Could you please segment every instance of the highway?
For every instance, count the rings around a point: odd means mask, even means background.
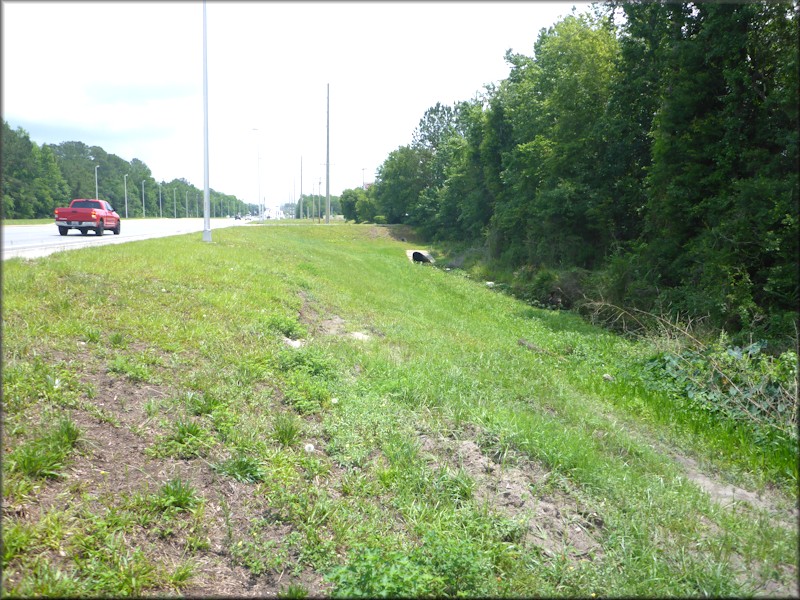
[[[103,236],[98,237],[91,231],[85,237],[76,230],[71,230],[67,236],[61,236],[55,223],[36,225],[2,225],[2,260],[16,257],[35,258],[62,251],[93,246],[127,242],[203,231],[204,219],[200,218],[156,219],[122,219],[120,235],[114,235],[110,230],[106,230]],[[210,223],[213,241],[213,231],[220,228],[243,225],[246,221],[229,218],[211,218]]]

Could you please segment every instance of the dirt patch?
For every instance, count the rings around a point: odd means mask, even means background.
[[[153,562],[170,571],[188,560],[192,564],[193,576],[181,594],[196,597],[270,597],[279,595],[291,584],[303,586],[311,596],[322,596],[327,589],[321,575],[308,567],[297,568],[297,556],[287,556],[287,568],[282,572],[267,571],[257,576],[237,562],[231,552],[232,540],[249,538],[253,520],[269,509],[268,500],[255,493],[255,484],[242,483],[216,472],[210,465],[222,457],[212,456],[187,460],[172,458],[153,458],[145,452],[164,431],[159,422],[166,413],[148,416],[148,404],[159,404],[176,391],[168,387],[134,383],[108,373],[101,362],[82,355],[80,379],[93,385],[96,395],[91,401],[84,400],[83,408],[64,410],[81,430],[80,442],[62,478],[45,481],[34,495],[3,509],[3,520],[11,519],[34,524],[51,510],[88,511],[100,517],[123,507],[135,497],[157,494],[164,484],[176,477],[189,484],[204,501],[204,508],[195,532],[189,527],[175,526],[172,532],[156,531],[153,527],[126,529],[125,537],[130,548],[138,548]],[[277,523],[264,526],[259,532],[262,540],[274,540],[279,546],[292,530],[290,525]],[[53,550],[50,560],[68,571],[72,568],[69,555],[62,550]],[[190,549],[189,535],[207,540],[206,548]],[[173,588],[147,590],[148,595],[176,594]],[[183,516],[177,522],[189,522],[191,517]]]
[[[602,555],[602,547],[595,537],[602,526],[602,519],[596,514],[582,507],[578,499],[548,484],[550,474],[542,465],[517,457],[514,465],[500,465],[485,455],[476,442],[468,439],[458,440],[421,435],[419,439],[422,451],[428,454],[434,469],[445,465],[451,468],[462,469],[471,477],[475,485],[473,493],[476,501],[505,516],[526,526],[525,542],[533,544],[550,557],[562,555],[578,560],[587,557],[598,557]],[[547,493],[535,493],[536,488],[547,488]]]
[[[337,315],[331,315],[331,316],[321,321],[318,326],[319,332],[325,335],[342,335],[344,331],[346,323],[345,320]]]
[[[732,484],[719,481],[703,473],[694,459],[681,455],[671,454],[672,458],[683,467],[686,477],[697,485],[710,496],[713,501],[728,509],[744,502],[756,509],[764,510],[780,521],[785,526],[797,531],[800,512],[797,505],[788,509],[779,507],[775,498],[771,498],[769,493],[758,494]]]
[[[371,339],[371,334],[361,331],[347,332],[347,322],[341,316],[334,314],[322,318],[319,312],[312,304],[307,294],[301,291],[299,294],[302,300],[302,305],[298,317],[299,321],[306,326],[311,336],[321,335],[328,336],[347,336],[360,341],[366,341]],[[368,328],[373,335],[383,336],[383,334],[373,328]],[[302,344],[302,340],[295,340],[292,345]],[[284,340],[287,344],[290,342]]]

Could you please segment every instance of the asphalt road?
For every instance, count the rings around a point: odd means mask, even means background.
[[[114,235],[112,231],[106,230],[103,236],[98,237],[91,231],[85,237],[76,230],[71,230],[67,236],[61,236],[55,223],[38,225],[2,225],[2,260],[17,257],[34,258],[48,255],[52,253],[73,249],[183,234],[203,231],[204,218],[180,218],[178,219],[122,219],[121,235]],[[243,225],[246,221],[229,218],[211,218],[210,223],[213,241],[213,230],[225,227]]]

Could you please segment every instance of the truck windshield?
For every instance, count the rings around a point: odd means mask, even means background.
[[[100,202],[95,201],[79,201],[73,203],[71,207],[74,208],[101,208]]]

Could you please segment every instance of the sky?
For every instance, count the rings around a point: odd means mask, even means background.
[[[575,9],[585,13],[591,4],[570,2],[281,2],[269,1],[225,2],[210,0],[206,5],[208,109],[209,187],[251,203],[275,207],[311,193],[326,192],[326,145],[330,134],[330,195],[374,181],[376,171],[392,151],[411,142],[414,131],[428,107],[467,100],[508,76],[505,50],[531,56],[538,33]],[[157,182],[184,178],[200,189],[204,188],[203,81],[203,2],[33,2],[2,0],[2,115],[12,128],[22,127],[38,145],[78,140],[129,161],[136,158],[147,164]]]

